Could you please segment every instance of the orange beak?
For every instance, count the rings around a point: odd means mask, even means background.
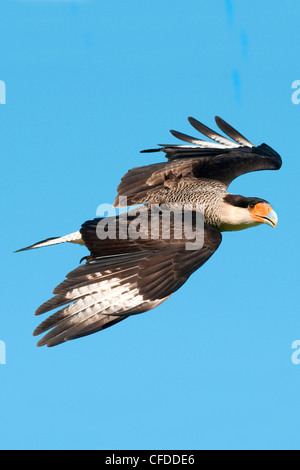
[[[259,222],[262,223],[266,223],[272,227],[274,228],[277,226],[278,220],[277,214],[275,212],[272,208],[268,203],[259,203],[255,205],[253,209],[249,209],[251,216],[254,220]]]

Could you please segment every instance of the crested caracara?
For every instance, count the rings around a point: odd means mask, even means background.
[[[221,231],[236,231],[266,223],[272,227],[277,226],[277,215],[265,199],[231,194],[228,190],[230,183],[239,176],[249,172],[264,170],[278,170],[282,163],[280,156],[266,144],[255,146],[221,118],[216,117],[217,125],[229,138],[223,136],[190,117],[189,123],[198,131],[213,141],[202,140],[174,131],[170,133],[189,145],[164,145],[142,152],[163,152],[166,158],[164,162],[133,168],[124,175],[117,189],[114,207],[140,205],[139,209],[132,209],[115,217],[100,218],[85,222],[79,231],[63,237],[47,239],[23,249],[24,250],[66,242],[84,244],[89,251],[86,261],[67,275],[65,280],[53,290],[54,296],[37,309],[36,315],[59,309],[35,328],[34,335],[46,333],[37,344],[51,346],[99,331],[123,320],[129,316],[147,311],[159,305],[184,284],[190,275],[207,261],[219,247],[222,239]],[[201,243],[187,245],[191,240],[184,229],[186,213],[195,237],[197,226],[201,228]],[[162,221],[165,211],[170,211],[167,228]]]

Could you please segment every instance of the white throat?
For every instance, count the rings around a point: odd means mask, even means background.
[[[234,206],[226,202],[222,202],[221,213],[219,228],[220,231],[235,231],[242,230],[259,225],[262,223],[254,221],[249,212],[247,208],[243,208]]]

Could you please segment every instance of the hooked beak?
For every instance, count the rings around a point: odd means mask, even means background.
[[[255,206],[252,216],[253,218],[261,223],[265,223],[269,225],[274,228],[277,226],[278,221],[278,217],[277,215],[270,205],[265,203],[260,203]]]
[[[264,219],[267,224],[274,228],[277,226],[278,222],[278,217],[275,211],[272,209],[268,214],[266,218]]]

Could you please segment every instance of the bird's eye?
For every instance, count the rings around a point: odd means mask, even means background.
[[[251,203],[253,204],[249,204],[248,208],[249,206],[249,209],[253,210],[255,206],[255,204]]]

